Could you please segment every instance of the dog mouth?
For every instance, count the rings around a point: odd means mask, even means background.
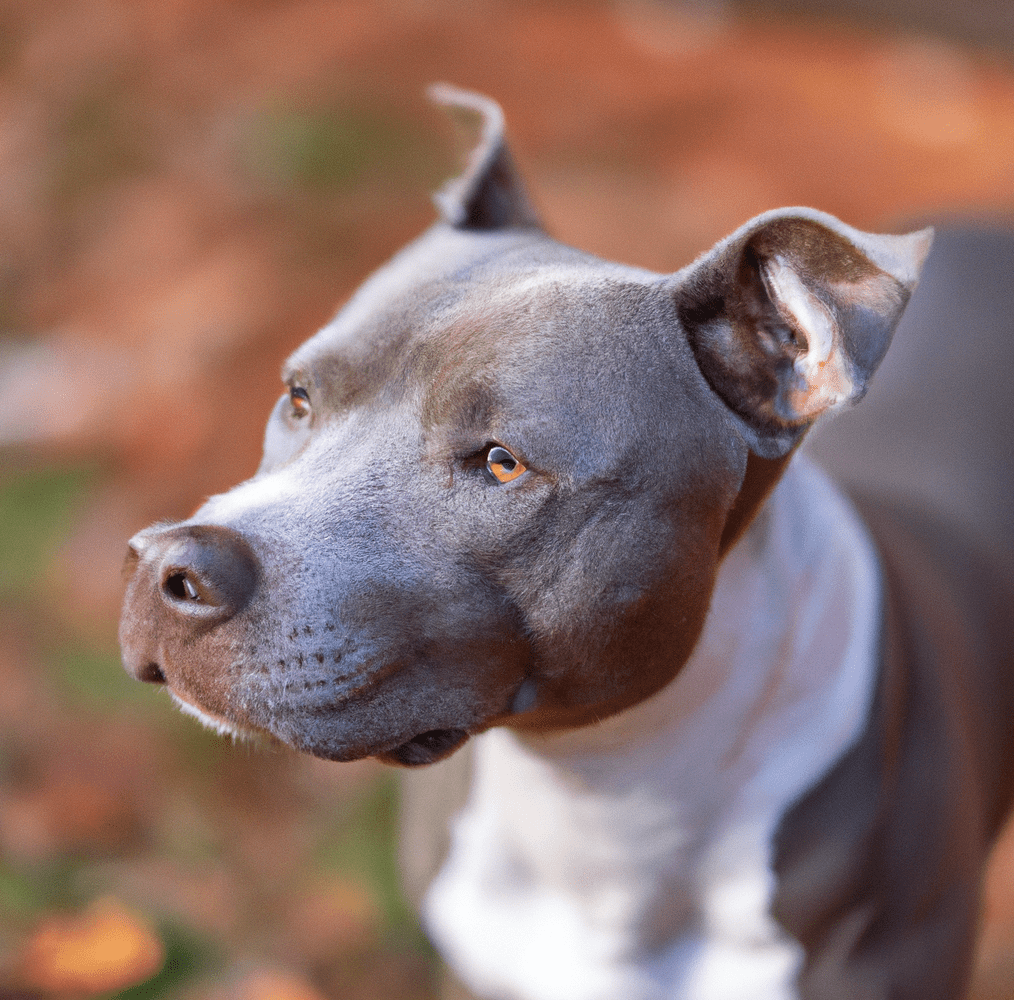
[[[426,731],[391,749],[363,756],[372,756],[385,763],[406,767],[420,767],[435,763],[447,757],[463,745],[469,737],[467,730],[456,728],[445,728]],[[170,688],[169,693],[173,701],[183,713],[197,720],[208,729],[222,736],[230,737],[234,740],[256,740],[266,738],[270,741],[279,739],[272,734],[240,725],[195,704]]]
[[[367,749],[348,757],[335,758],[328,754],[316,754],[330,759],[352,759],[371,756],[384,763],[406,767],[420,767],[435,763],[449,756],[463,745],[470,736],[467,730],[459,728],[440,728],[422,732],[411,739],[388,749],[371,752]],[[159,665],[151,661],[140,674],[140,678],[165,687],[175,705],[185,714],[220,736],[230,737],[234,740],[257,741],[265,738],[269,741],[287,742],[268,730],[241,724],[205,707],[183,694],[172,685]],[[314,747],[298,747],[313,754]]]
[[[467,741],[469,734],[464,729],[450,728],[431,730],[420,734],[408,741],[390,750],[375,754],[376,758],[382,762],[407,767],[418,767],[435,763],[445,758],[462,746]]]
[[[238,724],[220,715],[198,705],[181,695],[174,688],[168,687],[168,692],[172,701],[183,714],[195,719],[207,729],[219,735],[237,740],[251,741],[271,736]]]

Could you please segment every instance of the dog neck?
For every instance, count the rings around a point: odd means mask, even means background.
[[[550,735],[494,730],[478,738],[471,796],[453,831],[451,852],[426,901],[425,916],[431,935],[463,980],[482,995],[529,1000],[583,1000],[621,996],[635,1000],[677,995],[702,999],[747,993],[758,1000],[791,997],[803,952],[771,918],[773,837],[787,808],[825,773],[860,734],[875,684],[880,580],[873,546],[851,506],[816,469],[797,456],[753,525],[729,553],[720,571],[704,631],[694,653],[677,678],[654,698],[594,726]]]

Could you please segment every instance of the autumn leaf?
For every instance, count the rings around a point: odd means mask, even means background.
[[[29,939],[22,953],[21,977],[27,987],[50,993],[89,996],[116,991],[148,979],[161,969],[165,956],[161,940],[140,916],[128,910],[112,897],[95,900],[82,914],[50,916]]]

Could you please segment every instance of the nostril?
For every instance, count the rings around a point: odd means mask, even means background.
[[[136,673],[137,679],[145,682],[162,685],[166,684],[167,680],[159,665],[153,662],[149,662]]]
[[[185,572],[179,571],[168,575],[163,585],[165,589],[172,597],[182,601],[200,601],[201,597],[196,585]]]
[[[158,588],[163,598],[178,613],[207,622],[225,620],[245,607],[256,587],[259,570],[258,563],[247,541],[236,532],[223,526],[207,525],[176,526],[159,548]],[[151,552],[142,556],[146,564],[151,558]]]
[[[127,547],[125,567],[126,591],[119,631],[124,666],[128,674],[141,681],[161,686],[176,682],[178,664],[189,663],[198,653],[194,647],[245,609],[257,590],[261,569],[250,543],[239,532],[221,525],[177,524],[153,526],[131,539]]]

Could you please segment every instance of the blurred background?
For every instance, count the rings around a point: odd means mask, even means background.
[[[230,0],[6,0],[0,3],[0,1000],[98,997],[257,1000],[422,1000],[436,996],[433,959],[399,893],[393,857],[396,798],[393,774],[374,764],[336,765],[216,739],[176,713],[162,693],[128,681],[119,666],[116,631],[125,539],[152,520],[185,517],[205,498],[253,474],[282,359],[324,321],[364,276],[434,218],[428,193],[457,169],[463,146],[422,90],[436,79],[487,91],[503,102],[517,155],[549,229],[566,242],[637,265],[673,271],[754,214],[780,205],[813,204],[863,228],[887,230],[950,218],[1014,221],[1014,7],[1006,0],[808,0],[688,1]],[[1014,997],[1014,837],[995,853],[976,977],[975,1000]]]

